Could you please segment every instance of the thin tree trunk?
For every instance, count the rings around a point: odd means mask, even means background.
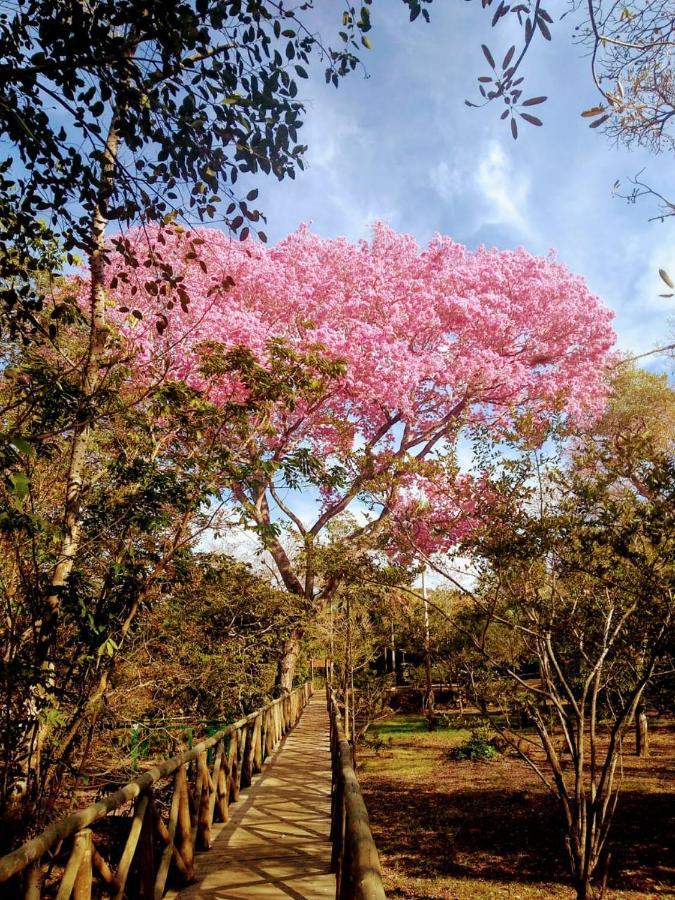
[[[105,237],[108,221],[107,206],[115,184],[115,171],[120,141],[118,129],[120,110],[118,106],[113,111],[102,155],[98,197],[91,219],[91,244],[89,256],[90,288],[90,326],[87,352],[80,378],[80,405],[73,425],[66,482],[62,535],[57,561],[52,574],[49,591],[45,599],[42,619],[38,626],[35,650],[35,664],[42,670],[44,682],[36,687],[40,690],[52,684],[55,676],[52,652],[58,641],[58,630],[62,598],[79,552],[81,535],[81,506],[87,471],[86,461],[92,432],[96,393],[100,382],[99,374],[108,338],[108,327],[106,323],[105,258]],[[48,732],[47,726],[38,723],[39,695],[35,692],[28,701],[36,718],[35,742],[26,759],[34,797],[45,798],[46,774],[33,762],[40,759]],[[39,822],[45,810],[39,809],[40,798],[34,821]],[[129,55],[134,51],[129,44]]]
[[[277,668],[276,685],[284,691],[291,692],[293,685],[293,681],[301,647],[301,641],[304,634],[304,629],[299,626],[295,626],[288,637],[284,642],[281,656],[278,662]]]
[[[644,704],[641,700],[635,715],[636,756],[645,758],[649,756],[649,742],[648,721]]]
[[[423,703],[423,713],[427,719],[429,730],[432,730],[435,726],[434,696],[431,671],[430,630],[428,597],[426,583],[425,572],[423,569],[422,576],[422,586],[424,613],[424,653],[425,675],[425,689]]]
[[[107,135],[99,193],[99,202],[92,216],[92,248],[90,254],[90,331],[88,351],[80,382],[81,396],[80,415],[74,425],[67,478],[62,538],[58,560],[52,575],[50,592],[46,600],[46,609],[39,635],[38,656],[42,665],[48,659],[50,647],[55,639],[62,595],[73,568],[80,543],[80,514],[87,455],[92,429],[92,402],[98,386],[99,370],[107,342],[108,331],[105,314],[106,293],[104,288],[106,212],[107,200],[112,188],[119,143],[117,127],[118,117],[114,115]]]

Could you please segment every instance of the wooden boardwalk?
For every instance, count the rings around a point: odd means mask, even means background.
[[[215,837],[210,852],[197,855],[198,882],[168,896],[182,900],[205,898],[212,900],[246,900],[288,898],[295,900],[335,897],[336,887],[335,876],[330,873],[331,844],[329,838],[330,822],[331,772],[328,716],[323,695],[313,697],[295,728],[289,733],[237,803],[230,807],[230,818],[227,823],[212,826]]]

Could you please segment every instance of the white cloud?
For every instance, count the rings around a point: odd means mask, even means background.
[[[511,161],[498,141],[491,141],[479,161],[474,177],[474,184],[486,202],[488,208],[482,217],[484,224],[503,225],[513,228],[526,236],[530,235],[531,229],[527,219],[526,208],[530,187],[529,178],[516,172]]]
[[[451,202],[466,189],[466,179],[464,175],[457,166],[450,166],[446,161],[442,161],[431,167],[430,172],[430,180],[432,187],[444,201]]]

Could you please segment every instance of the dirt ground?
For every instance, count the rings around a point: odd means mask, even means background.
[[[556,804],[524,761],[511,755],[488,761],[461,761],[450,759],[447,751],[467,738],[470,732],[446,727],[430,734],[422,717],[399,715],[371,726],[366,747],[359,751],[358,773],[383,865],[387,895],[393,898],[460,900],[571,898],[562,833]],[[652,729],[650,758],[643,761],[631,755],[630,745],[624,758],[623,790],[612,831],[609,900],[675,897],[675,724],[662,723]]]

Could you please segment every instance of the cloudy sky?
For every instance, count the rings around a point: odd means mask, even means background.
[[[261,207],[268,213],[270,241],[276,241],[305,221],[323,236],[367,237],[371,223],[378,218],[424,242],[437,231],[471,246],[523,247],[540,255],[554,248],[562,262],[583,276],[614,310],[621,348],[638,354],[668,340],[675,303],[657,296],[667,290],[657,274],[660,267],[675,273],[675,219],[664,224],[647,221],[656,209],[646,201],[634,207],[611,194],[616,178],[629,178],[641,170],[669,196],[675,196],[675,173],[672,158],[617,149],[579,117],[582,110],[597,104],[584,49],[572,43],[572,19],[557,23],[552,44],[542,44],[527,60],[526,89],[533,95],[547,94],[550,101],[532,110],[545,120],[542,128],[524,125],[517,143],[499,119],[500,108],[468,109],[463,100],[474,95],[476,79],[486,68],[479,45],[486,41],[500,58],[512,42],[507,31],[490,31],[488,17],[479,4],[436,0],[431,7],[431,26],[420,18],[411,25],[402,2],[382,0],[374,5],[371,51],[362,51],[369,77],[357,72],[342,82],[338,90],[324,84],[320,69],[302,86],[308,108],[303,138],[308,145],[308,169],[294,182],[261,181]],[[342,4],[334,0],[320,0],[319,26],[327,38],[341,14]],[[654,370],[667,366],[657,358],[646,362]]]
[[[672,340],[675,301],[658,298],[667,289],[657,276],[660,267],[675,275],[675,219],[663,224],[647,221],[656,209],[647,203],[633,207],[611,195],[616,178],[629,178],[645,167],[645,175],[668,196],[675,196],[675,174],[672,159],[618,149],[588,127],[579,112],[597,103],[584,51],[571,40],[573,21],[559,23],[552,42],[528,57],[526,86],[531,95],[548,95],[549,101],[533,110],[546,123],[540,128],[525,126],[515,143],[495,108],[469,110],[463,101],[474,96],[475,78],[486,70],[479,44],[486,41],[501,59],[516,35],[490,31],[489,19],[478,4],[434,0],[431,26],[420,19],[411,25],[402,2],[381,0],[373,5],[372,51],[363,51],[368,77],[358,72],[342,81],[338,90],[325,85],[320,65],[301,86],[308,107],[303,139],[308,145],[307,170],[294,181],[261,180],[259,206],[267,212],[269,241],[275,242],[306,221],[322,236],[368,237],[371,224],[379,219],[425,243],[434,232],[444,233],[469,246],[524,247],[539,255],[554,249],[563,263],[586,277],[592,288],[615,310],[620,348],[637,355]],[[320,10],[318,26],[326,38],[342,13],[339,0],[316,0]],[[256,545],[252,534],[228,535],[228,551],[251,559]],[[294,510],[310,523],[317,516],[314,497],[293,497]],[[643,363],[654,371],[673,369],[665,359],[654,356]],[[470,464],[469,446],[461,445],[460,456],[467,468]]]

